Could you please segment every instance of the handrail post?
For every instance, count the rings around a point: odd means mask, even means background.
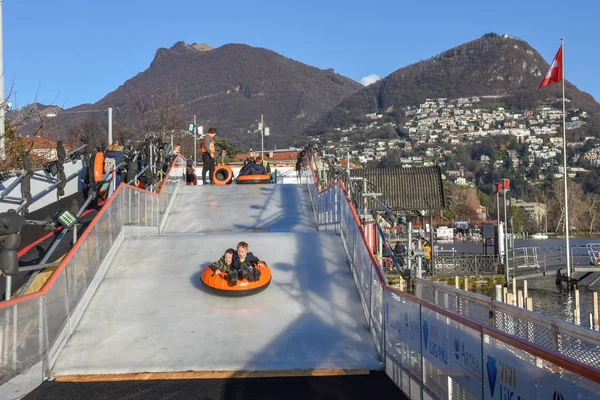
[[[10,300],[12,291],[12,276],[8,275],[6,275],[5,288],[5,299],[6,301]]]

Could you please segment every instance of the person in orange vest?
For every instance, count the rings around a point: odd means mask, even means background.
[[[201,142],[201,148],[203,164],[202,178],[203,184],[214,184],[213,177],[214,173],[216,153],[214,139],[217,131],[215,127],[211,127]],[[206,176],[207,172],[209,174],[209,178],[207,182]]]

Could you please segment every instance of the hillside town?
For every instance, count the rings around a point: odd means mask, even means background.
[[[510,137],[527,148],[526,157],[520,157],[515,150],[508,149],[507,153],[513,167],[533,165],[536,160],[540,160],[540,171],[553,171],[556,177],[561,177],[564,171],[556,160],[563,155],[563,141],[561,127],[562,111],[549,105],[544,105],[537,108],[518,111],[510,111],[500,107],[489,109],[477,106],[482,100],[498,96],[482,96],[477,97],[453,99],[449,100],[445,98],[429,99],[417,106],[404,107],[404,111],[407,121],[401,126],[386,120],[384,113],[372,113],[364,115],[370,122],[362,126],[354,125],[345,129],[335,127],[335,134],[340,136],[338,141],[328,140],[326,145],[339,157],[345,157],[346,153],[350,154],[354,162],[366,167],[370,162],[377,162],[389,155],[390,151],[401,150],[402,156],[398,159],[402,167],[438,165],[445,168],[447,157],[452,154],[453,148],[464,145],[474,145],[480,143],[484,138],[506,136]],[[575,155],[571,161],[575,164],[581,160],[587,160],[592,165],[600,166],[600,143],[595,136],[587,136],[581,141],[567,143],[568,147],[574,148],[583,145],[588,139],[593,147],[584,153]],[[566,119],[566,127],[567,131],[579,128],[586,124],[588,113],[580,110],[569,110]],[[404,134],[405,138],[373,138],[362,141],[353,141],[349,138],[355,133],[383,131],[381,136],[386,136],[385,129]],[[462,172],[445,169],[446,178],[461,184],[467,184],[468,180]],[[492,160],[492,154],[481,154],[477,161],[500,168],[505,162],[501,159]],[[573,176],[578,172],[586,173],[586,169],[579,167],[569,167],[569,174]],[[313,141],[321,141],[317,137]],[[545,178],[541,174],[539,179]]]
[[[511,205],[521,209],[521,230],[535,231],[548,229],[548,216],[559,204],[551,205],[545,200],[534,199],[525,192],[528,185],[541,185],[550,194],[553,179],[562,180],[565,171],[562,165],[563,147],[562,122],[562,110],[556,107],[556,101],[548,101],[538,107],[516,111],[497,106],[490,106],[499,96],[482,96],[478,97],[451,99],[444,98],[428,99],[423,103],[401,109],[406,121],[399,125],[389,117],[394,110],[390,108],[383,112],[366,114],[367,123],[346,128],[336,128],[323,138],[314,137],[312,141],[326,141],[325,146],[331,154],[340,159],[350,158],[351,166],[356,168],[377,167],[422,167],[439,166],[450,197],[459,192],[474,199],[469,210],[448,213],[457,218],[485,220],[495,213],[495,204],[482,198],[491,195],[492,179],[500,177],[512,179],[521,183]],[[570,135],[576,131],[581,132],[589,122],[589,113],[579,109],[569,109],[567,100],[566,128],[568,137],[578,137],[567,142],[569,162],[568,177],[581,183],[587,175],[594,175],[596,168],[600,166],[600,142],[596,136]],[[552,229],[559,229],[555,219]]]

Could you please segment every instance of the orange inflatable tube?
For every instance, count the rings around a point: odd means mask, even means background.
[[[220,165],[215,168],[213,175],[213,181],[215,185],[227,185],[232,183],[233,179],[233,171],[229,166],[225,165]]]
[[[205,286],[221,295],[230,296],[244,296],[258,293],[266,289],[270,284],[272,277],[269,267],[265,264],[258,264],[257,268],[261,271],[261,275],[259,281],[251,282],[246,279],[238,279],[237,285],[233,286],[227,273],[219,271],[215,272],[209,266],[201,273],[201,280]]]
[[[96,183],[100,182],[103,178],[104,174],[104,153],[100,152],[96,152],[96,153],[92,155],[92,160],[91,158],[89,169],[90,167],[90,177],[92,181],[91,183]]]
[[[236,179],[236,183],[241,184],[266,184],[270,183],[270,179],[269,175],[265,174],[266,175],[248,175],[238,176]]]

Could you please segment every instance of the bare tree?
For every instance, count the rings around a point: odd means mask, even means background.
[[[106,138],[107,136],[106,131],[100,122],[95,119],[90,118],[78,126],[70,127],[67,132],[67,138],[68,136],[67,144],[72,147],[75,148],[79,147],[83,142],[87,143],[89,151],[92,151],[96,148],[102,148],[106,147]]]
[[[593,193],[587,193],[584,197],[583,201],[585,205],[586,217],[590,219],[588,220],[589,224],[588,234],[593,234],[596,221],[600,212],[600,195]]]
[[[572,181],[568,181],[568,197],[570,229],[578,228],[582,226],[582,213],[585,209],[583,202],[583,189],[581,185]],[[561,230],[564,231],[565,216],[564,195],[564,182],[558,180],[554,182],[552,189],[551,210],[551,215],[556,222],[555,233],[559,233]]]
[[[5,132],[4,136],[5,142],[5,159],[0,161],[0,171],[18,170],[23,168],[22,161],[22,155],[27,155],[33,168],[38,167],[49,160],[38,156],[32,152],[35,142],[35,138],[43,135],[47,130],[47,122],[45,117],[35,104],[33,104],[11,112],[5,115]],[[20,137],[20,131],[25,128],[30,132],[29,139],[26,140]]]
[[[145,137],[149,134],[156,134],[164,140],[171,131],[182,129],[185,125],[186,118],[185,108],[183,103],[178,102],[178,90],[171,88],[166,88],[145,96],[138,91],[136,94],[132,92],[128,93],[128,109],[119,109],[118,112],[124,116],[124,120],[130,137],[134,138]],[[125,116],[128,110],[132,116],[128,120]]]
[[[457,218],[477,218],[477,209],[480,204],[476,191],[470,187],[452,186],[450,190],[449,199],[449,210],[456,215]]]

